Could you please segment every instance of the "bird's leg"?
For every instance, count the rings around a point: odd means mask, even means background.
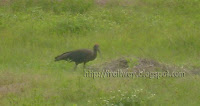
[[[86,62],[84,62],[83,68],[84,70],[86,66]]]
[[[74,71],[75,70],[77,69],[77,65],[79,64],[75,63]]]

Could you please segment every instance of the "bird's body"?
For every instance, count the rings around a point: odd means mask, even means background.
[[[83,63],[84,63],[84,68],[85,66],[85,64],[90,61],[94,60],[97,56],[97,52],[98,50],[100,54],[99,47],[97,44],[93,47],[93,51],[88,49],[81,49],[67,52],[60,55],[55,58],[55,61],[64,60],[72,62],[75,62],[76,66],[75,64],[75,68],[76,68],[78,64]]]
[[[97,55],[97,53],[93,53],[93,51],[86,49],[78,49],[80,50],[76,50],[64,53],[62,55],[58,56],[57,56],[55,61],[63,60],[76,62],[77,64],[85,62],[91,61],[95,59]]]

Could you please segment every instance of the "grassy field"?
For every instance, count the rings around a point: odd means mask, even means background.
[[[95,0],[4,0],[0,0],[0,105],[5,106],[15,105],[34,106],[55,106],[98,105],[132,106],[155,105],[177,105],[194,106],[200,104],[200,83],[200,79],[199,75],[200,71],[200,13],[200,0]],[[58,62],[54,62],[54,57],[67,51],[82,48],[92,48],[95,43],[99,43],[103,58],[97,57],[97,59],[87,64],[87,67],[100,64],[123,57],[133,57],[150,59],[162,63],[180,67],[186,67],[192,70],[197,70],[195,74],[187,74],[182,78],[162,78],[158,79],[140,78],[87,78],[83,76],[82,65],[80,65],[76,71],[73,71],[74,64],[63,61]],[[133,67],[137,62],[129,61],[129,65]]]

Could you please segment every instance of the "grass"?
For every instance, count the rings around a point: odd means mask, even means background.
[[[133,56],[143,58],[149,58],[161,62],[173,65],[199,68],[200,60],[199,56],[200,52],[200,46],[199,39],[200,30],[199,0],[175,0],[171,1],[159,0],[127,0],[126,2],[122,0],[110,1],[103,5],[101,5],[92,0],[81,0],[77,1],[71,0],[15,0],[13,1],[0,1],[0,64],[0,105],[31,105],[35,106],[54,105],[115,105],[134,105],[138,106],[143,105],[199,105],[199,75],[187,75],[183,78],[163,78],[159,79],[137,78],[117,78],[95,79],[83,77],[82,66],[76,71],[72,71],[74,63],[58,62],[54,62],[54,57],[64,52],[80,48],[91,48],[95,43],[99,44],[103,55],[103,59],[98,58],[94,61],[87,64],[88,65],[100,64],[123,56]]]

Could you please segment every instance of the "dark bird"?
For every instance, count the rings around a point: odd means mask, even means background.
[[[74,71],[76,69],[78,64],[83,63],[84,63],[84,67],[85,69],[85,64],[90,61],[94,60],[97,56],[97,52],[99,52],[100,55],[100,51],[99,46],[98,44],[95,44],[93,48],[93,52],[92,50],[85,49],[81,49],[67,52],[60,55],[56,57],[55,56],[55,61],[64,60],[72,62],[76,62],[75,63]]]

